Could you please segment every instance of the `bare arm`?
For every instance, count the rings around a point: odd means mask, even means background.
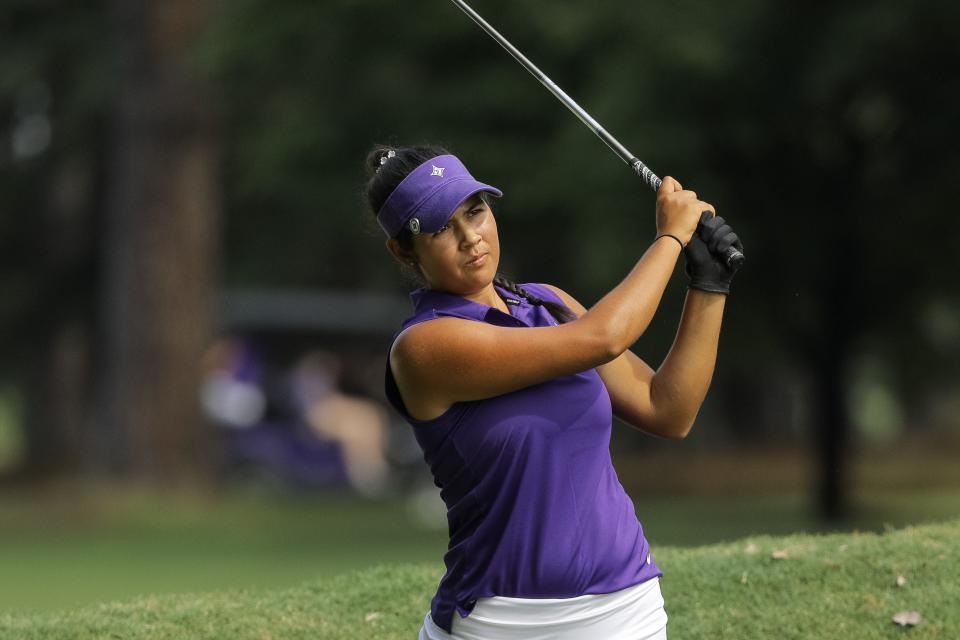
[[[446,406],[454,402],[484,399],[593,368],[610,361],[621,353],[625,332],[634,333],[633,341],[646,329],[659,303],[680,251],[678,243],[662,238],[651,246],[623,282],[600,301],[595,308],[578,319],[558,326],[525,328],[505,327],[456,318],[440,318],[411,326],[399,335],[391,350],[390,364],[404,399],[409,401],[429,390],[432,406]]]
[[[586,320],[599,326],[610,341],[610,357],[604,363],[620,355],[644,333],[659,305],[681,250],[679,244],[670,238],[661,238],[651,247],[623,281],[607,294],[582,316],[581,320]]]
[[[442,318],[414,325],[400,334],[391,349],[390,365],[404,400],[435,409],[460,401],[476,400],[499,395],[602,365],[620,356],[647,328],[659,304],[681,250],[679,243],[670,238],[661,238],[652,244],[624,279],[592,308],[575,321],[555,327],[539,327],[520,330],[454,318]],[[701,212],[713,208],[668,176],[664,179],[657,201],[657,228],[663,233],[672,233],[687,242],[696,228]]]
[[[647,433],[668,438],[683,438],[688,434],[705,397],[715,366],[721,322],[726,296],[695,290],[689,290],[675,341],[670,351],[656,372],[629,349],[615,359],[597,368],[610,396],[614,414],[622,420]],[[547,285],[558,294],[571,309],[579,315],[588,312],[579,302],[561,289]]]
[[[668,433],[670,437],[685,437],[691,429],[708,390],[715,368],[720,330],[726,299],[726,295],[689,289],[687,295],[679,327],[674,343],[650,384],[651,401],[655,409],[652,423],[657,429]]]

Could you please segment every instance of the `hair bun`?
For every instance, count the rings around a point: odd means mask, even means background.
[[[376,173],[389,157],[396,157],[397,151],[395,148],[387,146],[381,146],[377,145],[367,156],[367,167],[371,173]]]
[[[433,157],[450,154],[448,150],[440,146],[432,145],[400,146],[385,144],[375,144],[366,156],[364,166],[367,173],[367,183],[364,189],[364,195],[371,211],[376,214],[394,189],[413,169]]]
[[[393,149],[382,149],[379,155],[379,164],[376,168],[377,171],[379,171],[380,167],[384,165],[387,161],[387,160],[396,156],[396,151]]]

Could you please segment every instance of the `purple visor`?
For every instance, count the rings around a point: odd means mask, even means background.
[[[459,159],[452,155],[441,155],[428,160],[409,173],[389,196],[377,214],[378,222],[389,238],[393,238],[406,226],[414,235],[421,233],[433,233],[441,229],[465,200],[479,192],[486,191],[497,197],[502,197],[502,192],[494,187],[477,181],[473,178]]]

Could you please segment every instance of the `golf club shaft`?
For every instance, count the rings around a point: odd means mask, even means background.
[[[613,152],[634,169],[655,192],[660,188],[661,180],[607,131],[568,95],[468,5],[462,0],[452,0],[460,9],[497,42],[529,72],[536,78],[582,122],[596,134]]]
[[[662,180],[608,132],[592,117],[494,28],[462,0],[450,0],[456,5],[482,29],[499,44],[530,73],[536,78],[582,122],[596,134],[611,150],[634,170],[655,193],[659,190]],[[743,254],[733,247],[729,247],[723,256],[728,266],[732,266],[743,261]]]

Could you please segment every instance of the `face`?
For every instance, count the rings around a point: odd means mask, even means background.
[[[445,226],[435,233],[424,233],[414,237],[415,258],[430,288],[441,290],[460,295],[475,293],[488,286],[495,276],[499,260],[499,241],[496,223],[492,211],[479,195],[475,195],[459,206]],[[478,256],[484,256],[474,260]]]

